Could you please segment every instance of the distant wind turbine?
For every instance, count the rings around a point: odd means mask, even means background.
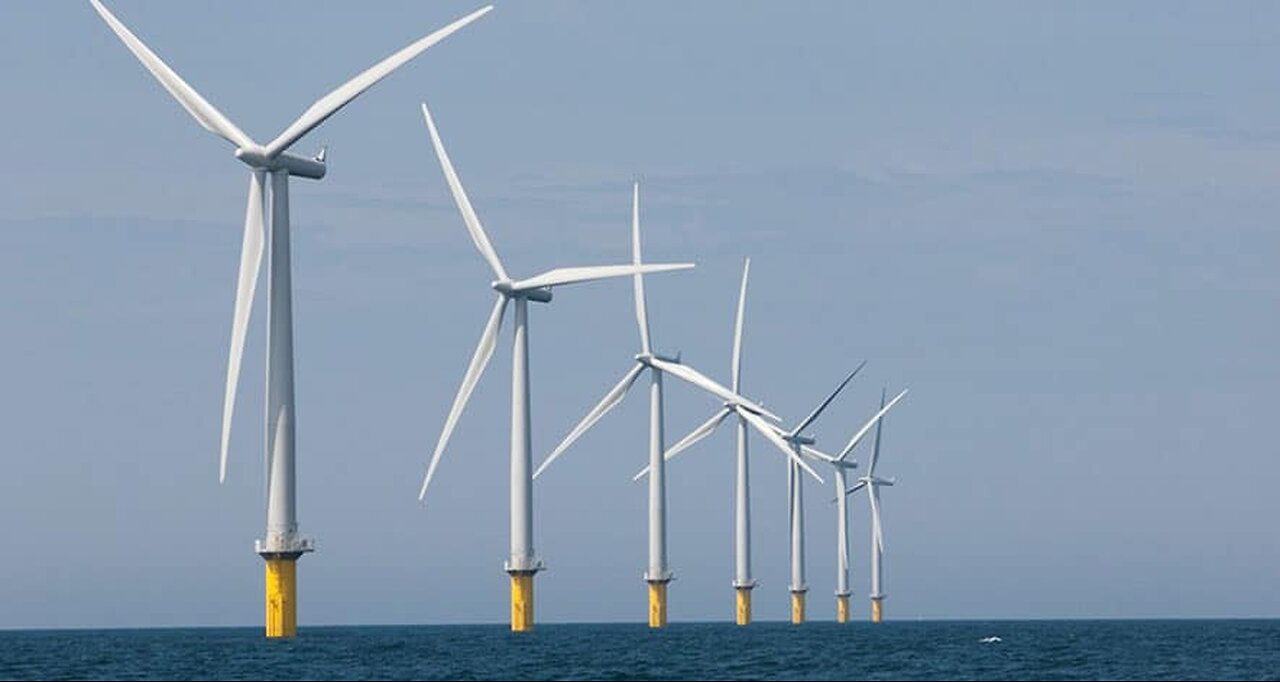
[[[448,184],[473,241],[498,278],[490,285],[497,293],[497,299],[451,408],[427,470],[419,496],[423,499],[456,423],[495,349],[496,341],[508,303],[514,303],[514,317],[510,475],[511,530],[509,558],[504,567],[512,581],[512,631],[527,631],[533,628],[533,576],[545,566],[533,551],[531,454],[527,320],[528,301],[547,303],[552,300],[552,287],[611,278],[693,268],[694,264],[637,264],[557,268],[524,280],[514,280],[509,276],[490,242],[447,154],[429,110],[424,102],[422,110],[434,146]]]
[[[806,594],[808,590],[805,574],[803,480],[793,463],[788,469],[788,492],[791,581],[789,588],[791,595],[791,623],[802,624],[806,619]],[[834,463],[838,458],[830,457],[811,447],[815,442],[814,437],[802,433],[815,421],[866,363],[863,361],[803,420],[787,432],[777,427],[778,435],[788,443],[797,456],[803,455]],[[856,462],[850,460],[846,465],[851,468],[857,466]],[[843,475],[843,469],[837,467],[837,475]]]
[[[904,390],[886,405],[882,394],[881,409],[858,430],[837,456],[829,458],[823,457],[834,469],[834,481],[837,494],[836,500],[837,506],[837,623],[847,623],[849,618],[849,598],[851,594],[849,586],[849,548],[848,515],[846,495],[840,493],[846,490],[847,471],[856,468],[857,463],[847,458],[873,426],[877,427],[886,413],[907,394]],[[875,461],[873,456],[872,467]]]
[[[848,495],[867,487],[872,519],[871,570],[871,585],[872,621],[878,623],[883,620],[882,603],[885,595],[882,590],[882,572],[881,567],[883,548],[883,534],[879,501],[879,486],[895,486],[896,478],[882,478],[875,475],[875,468],[879,458],[883,420],[879,419],[876,424],[876,435],[874,449],[865,475],[857,479],[857,484],[838,497],[842,501]],[[885,394],[882,390],[880,418],[907,392],[905,391],[885,406]],[[861,435],[856,433],[854,438],[846,449],[851,450]]]
[[[735,501],[735,621],[739,626],[751,623],[751,594],[756,584],[751,573],[750,548],[749,473],[747,458],[746,426],[750,425],[780,450],[788,459],[788,479],[797,478],[797,469],[802,468],[821,483],[821,477],[801,458],[801,454],[811,454],[812,438],[800,435],[800,431],[812,424],[834,397],[862,367],[858,367],[845,380],[820,406],[793,431],[787,431],[765,421],[742,405],[728,402],[710,418],[666,451],[664,458],[669,460],[709,435],[732,413],[738,416]],[[731,370],[734,395],[739,393],[741,375],[741,353],[745,298],[749,273],[750,259],[745,260],[736,316]],[[643,477],[651,469],[647,467],[634,477]],[[799,598],[803,613],[803,592]]]
[[[644,576],[649,585],[649,625],[654,628],[665,627],[667,620],[667,585],[673,577],[667,562],[666,521],[666,500],[664,455],[663,375],[669,374],[726,401],[758,414],[773,416],[760,406],[713,381],[675,357],[660,355],[652,349],[643,276],[637,273],[634,277],[634,300],[641,347],[632,367],[623,377],[563,440],[533,474],[536,478],[581,436],[624,399],[626,393],[647,368],[650,375],[650,418],[649,471],[655,472],[649,479],[649,516],[648,569]],[[638,183],[633,194],[632,230],[633,264],[641,264],[639,221]]]
[[[245,338],[265,245],[266,215],[270,211],[270,259],[268,265],[268,340],[266,422],[267,523],[266,540],[255,542],[256,551],[266,562],[266,636],[289,637],[296,633],[296,559],[314,549],[312,541],[298,534],[295,495],[295,429],[290,237],[288,190],[290,176],[320,180],[326,173],[324,150],[311,159],[286,152],[293,144],[355,98],[414,57],[491,10],[492,6],[484,7],[416,41],[378,63],[313,103],[303,114],[266,146],[254,141],[179,76],[125,26],[98,0],[89,1],[115,34],[158,81],[202,127],[235,145],[235,157],[251,169],[223,411],[219,480],[225,480],[230,432]],[[271,51],[289,50],[288,43],[268,48],[263,57],[271,62]]]

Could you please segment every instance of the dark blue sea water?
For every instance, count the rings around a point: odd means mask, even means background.
[[[851,625],[760,623],[742,629],[731,624],[674,624],[664,631],[650,631],[643,625],[539,625],[534,633],[514,635],[504,626],[303,627],[295,640],[265,641],[259,628],[41,631],[0,631],[0,678],[9,679],[545,679],[955,679],[1280,679],[1280,620],[1181,621],[1000,621],[856,623]],[[991,635],[1003,639],[996,644],[979,641]]]

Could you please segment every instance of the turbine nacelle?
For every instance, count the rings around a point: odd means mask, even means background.
[[[509,298],[523,298],[530,301],[546,303],[550,302],[553,296],[550,287],[534,287],[523,289],[518,287],[518,282],[510,280],[499,280],[491,283],[491,288]]]
[[[244,163],[255,169],[271,171],[284,170],[293,176],[317,180],[321,179],[325,176],[327,168],[325,162],[326,149],[322,149],[315,157],[309,158],[295,155],[285,152],[273,156],[269,155],[266,149],[260,146],[249,148],[240,148],[235,151],[235,156]]]
[[[816,444],[816,440],[813,436],[799,434],[783,436],[787,441],[796,445],[812,445]]]
[[[660,353],[652,352],[643,352],[635,355],[634,359],[641,364],[647,367],[653,367],[654,360],[676,364],[682,364],[679,352],[674,356],[665,355]]]

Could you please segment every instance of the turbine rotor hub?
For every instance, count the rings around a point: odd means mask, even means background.
[[[515,281],[508,279],[506,280],[496,280],[491,283],[491,288],[509,298],[522,298],[530,301],[546,303],[552,301],[552,292],[550,287],[517,288]]]
[[[259,146],[250,148],[241,147],[235,151],[235,156],[244,163],[257,170],[273,171],[286,170],[289,175],[318,180],[325,176],[327,168],[324,161],[324,153],[314,158],[308,158],[286,153],[282,153],[275,156],[268,156],[265,149]]]

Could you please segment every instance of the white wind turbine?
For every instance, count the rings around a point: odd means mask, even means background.
[[[840,493],[846,490],[847,471],[856,468],[857,463],[847,458],[873,426],[877,426],[877,441],[878,439],[878,426],[886,413],[900,400],[906,395],[905,389],[886,405],[882,394],[880,410],[857,431],[836,457],[817,456],[828,462],[834,469],[834,482],[837,493],[836,501],[837,505],[837,623],[847,623],[849,616],[848,600],[851,593],[849,586],[849,548],[848,515],[846,495]],[[870,468],[874,468],[876,456],[872,456]],[[850,493],[865,485],[861,484],[847,492]]]
[[[675,357],[659,355],[652,350],[643,275],[634,275],[634,301],[640,339],[640,353],[635,356],[633,365],[618,383],[604,397],[569,433],[533,474],[536,478],[580,437],[620,402],[646,368],[650,375],[650,420],[649,467],[644,470],[653,472],[649,479],[649,506],[648,567],[644,577],[649,586],[649,625],[654,628],[665,627],[667,620],[667,585],[674,577],[667,564],[666,521],[666,500],[664,454],[663,375],[669,374],[702,389],[748,413],[776,418],[762,407],[715,382]],[[633,264],[641,264],[638,183],[633,192],[632,230]]]
[[[98,0],[89,1],[116,35],[157,80],[202,127],[235,145],[235,157],[251,168],[246,217],[238,279],[224,405],[218,479],[225,480],[230,429],[245,338],[265,244],[266,214],[270,207],[270,259],[268,265],[268,344],[266,420],[267,526],[266,539],[255,543],[257,553],[267,561],[267,637],[292,636],[296,629],[296,559],[314,546],[297,533],[294,463],[295,429],[288,186],[290,176],[321,180],[326,170],[323,150],[312,159],[287,153],[288,148],[356,97],[420,53],[491,10],[492,6],[484,7],[412,43],[363,72],[316,101],[272,141],[263,146],[252,139],[180,77],[126,27]],[[268,193],[266,177],[272,176]]]
[[[804,623],[806,619],[806,594],[808,590],[805,574],[803,479],[793,463],[788,467],[788,493],[791,581],[789,588],[791,595],[791,623],[796,624]],[[785,440],[797,455],[804,455],[830,462],[837,460],[811,447],[815,442],[814,438],[803,433],[818,417],[866,363],[862,361],[841,383],[830,395],[803,420],[790,431],[777,430],[780,437]],[[850,469],[857,466],[856,461],[849,460],[846,464]],[[837,468],[838,475],[844,472]]]
[[[818,481],[823,481],[801,458],[802,454],[827,460],[833,459],[812,449],[813,438],[802,434],[815,420],[860,369],[860,364],[815,410],[794,429],[787,431],[754,415],[740,403],[728,402],[710,418],[666,451],[663,459],[670,459],[712,433],[731,414],[738,414],[735,498],[735,578],[733,582],[736,597],[735,622],[741,626],[751,623],[751,592],[756,584],[751,573],[750,550],[749,477],[747,457],[746,425],[750,424],[788,457],[788,477],[794,483],[798,466],[803,468]],[[741,376],[741,348],[746,291],[750,262],[748,258],[745,262],[737,310],[732,360],[732,393],[738,395]],[[637,480],[648,473],[652,467],[647,467],[634,476]],[[799,595],[800,613],[803,619],[803,589]],[[803,575],[803,558],[798,569]]]
[[[514,302],[514,326],[510,471],[511,519],[510,556],[504,567],[512,579],[512,631],[527,631],[533,627],[533,575],[545,566],[535,555],[533,546],[530,417],[528,374],[527,309],[528,301],[549,302],[552,298],[552,287],[617,277],[692,268],[694,264],[637,264],[557,268],[527,279],[514,280],[509,277],[484,231],[442,143],[425,102],[422,111],[446,179],[474,243],[498,278],[490,284],[498,295],[492,311],[451,408],[427,470],[418,499],[423,499],[452,432],[474,388],[493,353],[505,310],[509,302]]]
[[[875,469],[879,456],[881,439],[882,419],[876,423],[876,435],[874,449],[866,474],[858,479],[857,484],[838,497],[842,502],[846,495],[852,494],[865,487],[868,491],[872,520],[871,575],[872,581],[870,598],[872,602],[872,620],[877,623],[882,621],[882,601],[885,596],[882,590],[882,579],[881,564],[883,549],[883,537],[879,501],[879,486],[895,486],[896,478],[882,478],[875,475]],[[881,416],[900,398],[901,394],[886,406],[884,401],[886,394],[882,391],[881,406]],[[857,443],[851,441],[850,449]],[[855,435],[855,442],[859,435]]]

